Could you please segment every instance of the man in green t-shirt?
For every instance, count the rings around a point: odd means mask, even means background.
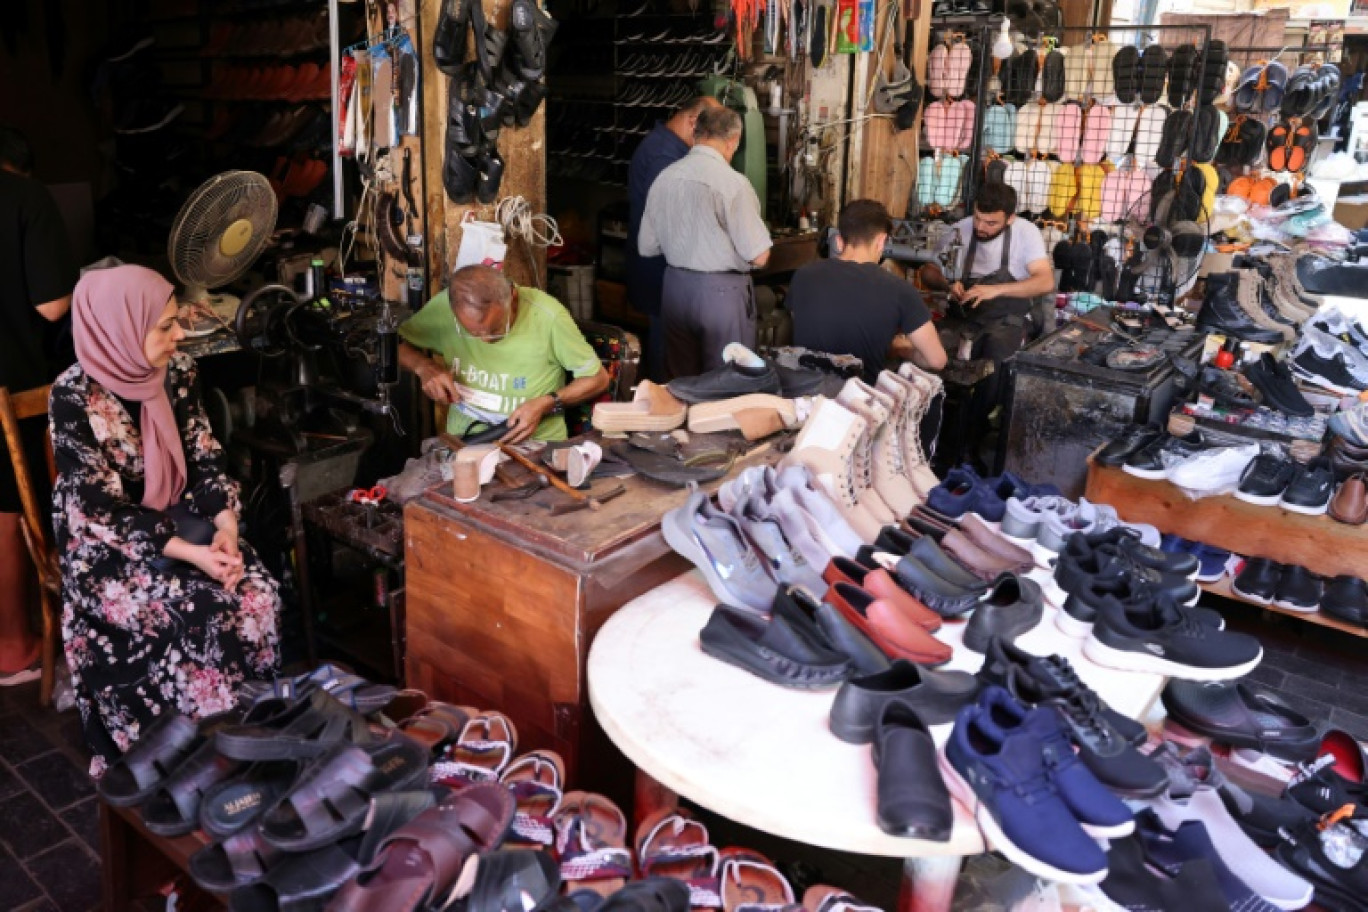
[[[455,436],[508,421],[503,443],[516,443],[526,439],[559,440],[568,436],[563,414],[564,407],[593,400],[608,388],[609,377],[567,310],[553,298],[537,289],[515,287],[501,272],[486,266],[472,265],[453,272],[448,290],[437,295],[400,327],[400,365],[417,375],[425,394],[435,401],[451,405],[446,430]]]

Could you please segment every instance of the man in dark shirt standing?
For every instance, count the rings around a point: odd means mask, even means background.
[[[50,365],[45,354],[44,323],[60,320],[67,313],[77,275],[66,230],[52,195],[43,184],[32,178],[33,156],[27,140],[14,129],[0,125],[0,384],[15,393],[47,384],[60,365]],[[27,625],[31,571],[20,527],[22,509],[8,451],[0,447],[0,687],[33,681],[40,644]],[[24,429],[30,466],[43,466],[42,421]]]
[[[650,320],[646,354],[647,374],[659,380],[664,374],[664,334],[660,319],[663,279],[666,263],[664,256],[643,257],[638,250],[639,231],[650,187],[665,168],[683,158],[692,149],[694,127],[699,113],[706,108],[721,106],[712,96],[696,96],[682,106],[666,121],[656,123],[653,129],[639,144],[629,164],[629,220],[627,244],[627,291],[630,304]]]
[[[934,371],[945,367],[947,357],[929,313],[912,283],[900,280],[878,265],[892,224],[886,208],[876,200],[863,199],[850,202],[839,213],[834,257],[806,264],[794,274],[785,304],[793,316],[795,345],[822,352],[855,356],[863,360],[864,380],[872,386],[889,359],[910,360],[921,368]]]

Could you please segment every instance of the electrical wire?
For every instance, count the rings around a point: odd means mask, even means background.
[[[500,198],[495,208],[495,219],[502,227],[506,238],[515,238],[523,241],[533,270],[534,278],[539,289],[545,287],[537,265],[534,247],[562,246],[564,242],[555,219],[544,213],[535,213],[525,198],[519,195]]]

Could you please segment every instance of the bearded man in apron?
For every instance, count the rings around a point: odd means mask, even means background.
[[[929,287],[947,289],[951,301],[958,304],[963,316],[953,322],[960,331],[975,337],[971,358],[992,360],[995,372],[974,386],[969,426],[980,440],[993,410],[1000,403],[1005,390],[1002,363],[1022,348],[1032,329],[1031,315],[1035,298],[1053,293],[1055,286],[1053,267],[1039,229],[1031,222],[1015,218],[1016,190],[1002,183],[990,182],[979,188],[972,216],[958,221],[944,237],[940,249],[947,249],[956,238],[964,252],[958,270],[959,280],[950,284],[935,265],[924,267],[920,274]],[[979,439],[973,439],[969,452],[974,452]]]

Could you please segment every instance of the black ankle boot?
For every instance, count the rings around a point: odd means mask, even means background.
[[[1258,325],[1243,310],[1237,301],[1239,274],[1234,272],[1208,275],[1206,282],[1206,291],[1202,307],[1198,314],[1196,322],[1198,328],[1258,343],[1275,344],[1284,340],[1281,333]]]

